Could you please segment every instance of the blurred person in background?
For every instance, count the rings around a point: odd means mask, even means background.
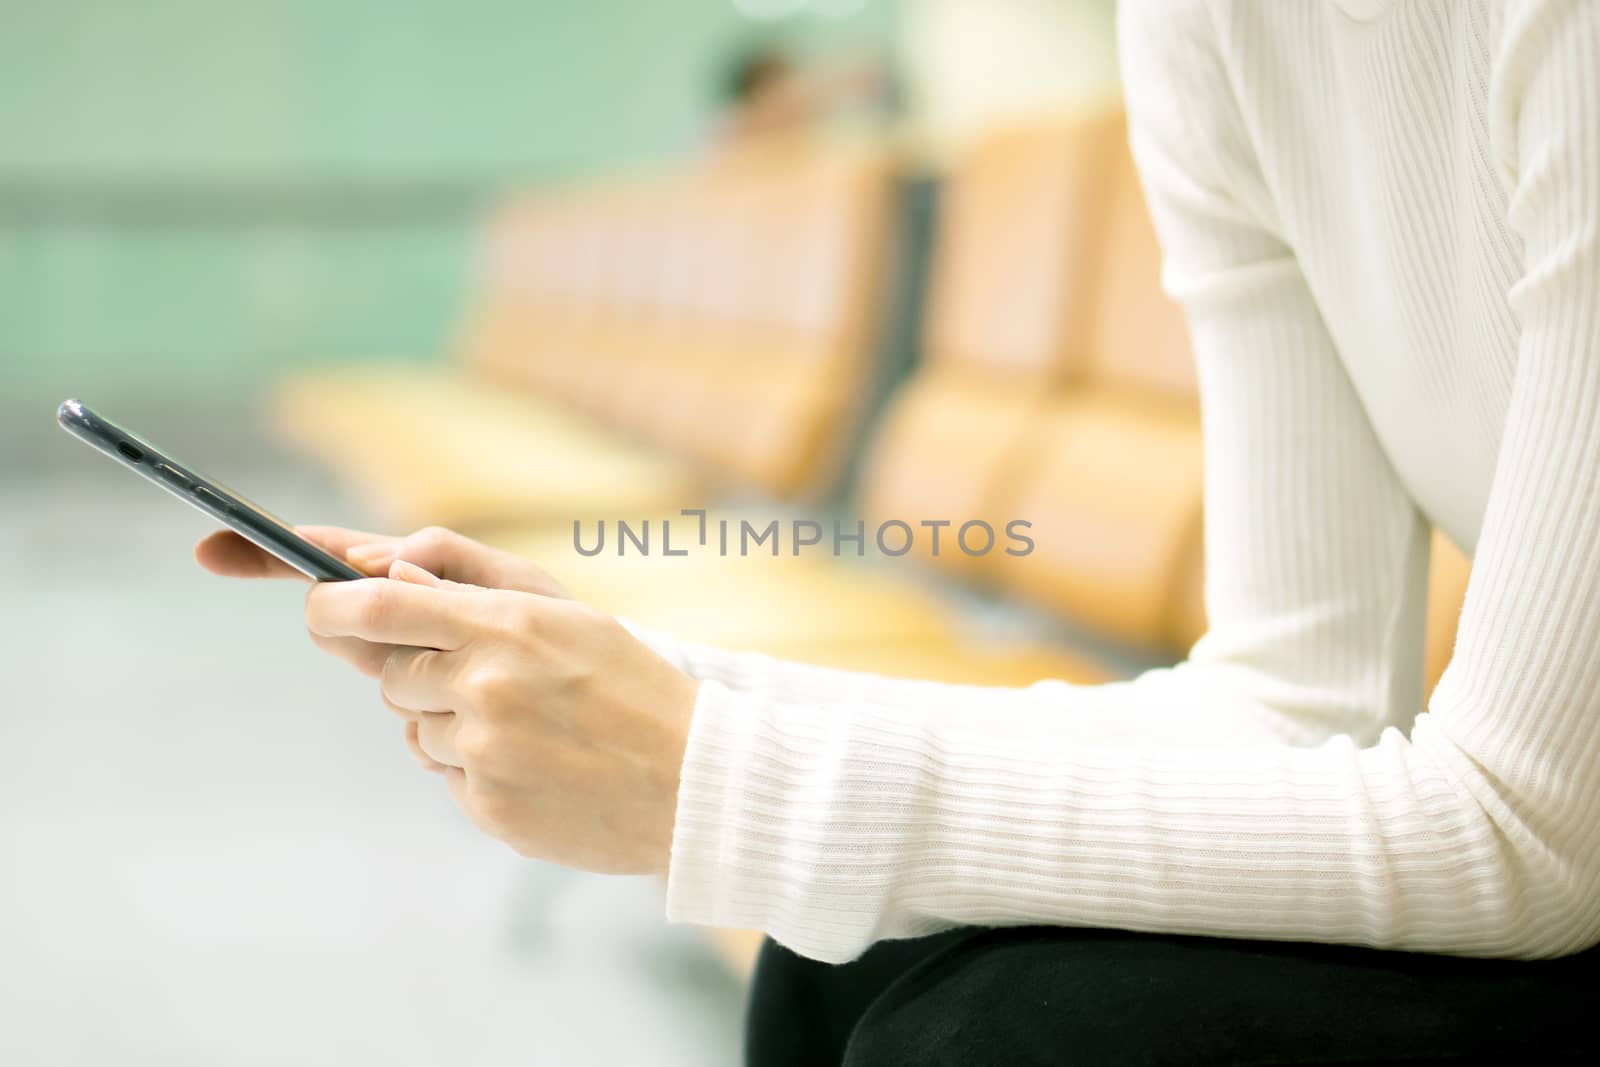
[[[716,146],[731,147],[823,129],[833,123],[858,119],[881,121],[894,107],[893,82],[883,64],[866,58],[842,58],[824,61],[802,59],[780,45],[768,42],[738,49],[721,80],[719,95],[723,108],[713,127],[712,141]]]
[[[1205,414],[1207,603],[1212,628],[1181,665],[1110,685],[1002,689],[890,680],[682,644],[574,602],[538,566],[441,530],[398,539],[323,528],[307,533],[375,578],[311,588],[305,615],[315,643],[376,679],[420,765],[441,775],[469,819],[523,853],[590,870],[665,874],[670,918],[769,933],[752,994],[748,1047],[753,1063],[1211,1062],[1469,1062],[1539,1041],[1557,1059],[1585,1046],[1600,964],[1600,246],[1600,5],[1584,0],[1481,0],[1440,6],[1363,0],[1241,5],[1124,3],[1120,36],[1133,144],[1164,247],[1166,279],[1192,323]],[[1453,662],[1425,710],[1419,689],[1428,526],[1435,523],[1476,556]],[[770,131],[809,113],[782,62],[757,61],[734,81],[747,98],[733,130]],[[292,576],[236,536],[219,533],[197,549],[206,568],[231,576]]]

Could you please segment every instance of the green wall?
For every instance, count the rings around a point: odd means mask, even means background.
[[[724,0],[0,0],[0,364],[11,391],[32,384],[96,394],[185,381],[204,389],[252,387],[283,367],[356,357],[428,358],[442,351],[457,316],[473,219],[495,189],[654,158],[691,148],[703,126],[712,74],[731,45],[760,31]],[[872,0],[860,16],[840,22],[805,15],[777,27],[807,45],[889,39],[890,0]]]

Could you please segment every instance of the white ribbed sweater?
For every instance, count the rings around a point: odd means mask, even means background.
[[[1600,0],[1190,3],[1122,0],[1121,45],[1133,144],[1166,255],[1165,282],[1190,315],[1204,406],[1209,633],[1179,667],[1096,688],[1050,682],[1015,690],[890,681],[645,638],[702,682],[682,774],[668,886],[670,918],[762,930],[811,958],[846,961],[878,939],[922,934],[955,924],[1057,924],[1351,943],[1472,955],[1549,957],[1600,941]],[[1420,653],[1430,521],[1475,557],[1453,662],[1424,711]]]

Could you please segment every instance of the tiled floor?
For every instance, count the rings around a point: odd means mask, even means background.
[[[0,902],[0,1065],[262,1065],[717,1064],[737,1061],[740,994],[689,932],[662,923],[659,887],[648,881],[590,878],[527,862],[470,830],[436,780],[413,769],[394,721],[365,681],[313,652],[300,625],[298,586],[216,581],[191,565],[188,546],[208,524],[48,427],[19,430],[15,418],[0,436],[25,460],[0,473]],[[327,486],[226,420],[208,428],[157,417],[146,435],[180,441],[179,454],[282,514],[320,522],[359,519]]]

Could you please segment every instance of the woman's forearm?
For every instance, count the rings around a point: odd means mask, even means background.
[[[1588,755],[1566,786],[1538,796],[1503,796],[1475,757],[1473,738],[1459,740],[1426,715],[1408,739],[1395,729],[1366,750],[1341,737],[1315,749],[1091,745],[1044,722],[996,736],[976,715],[970,727],[876,707],[831,715],[704,683],[683,768],[669,875],[669,915],[676,920],[762,929],[801,954],[833,962],[852,959],[877,939],[918,935],[956,924],[1112,926],[1153,931],[1352,943],[1470,955],[1539,957],[1575,952],[1598,937],[1593,867],[1577,861],[1596,846],[1594,829],[1556,839],[1539,828],[1571,825],[1597,780]]]

